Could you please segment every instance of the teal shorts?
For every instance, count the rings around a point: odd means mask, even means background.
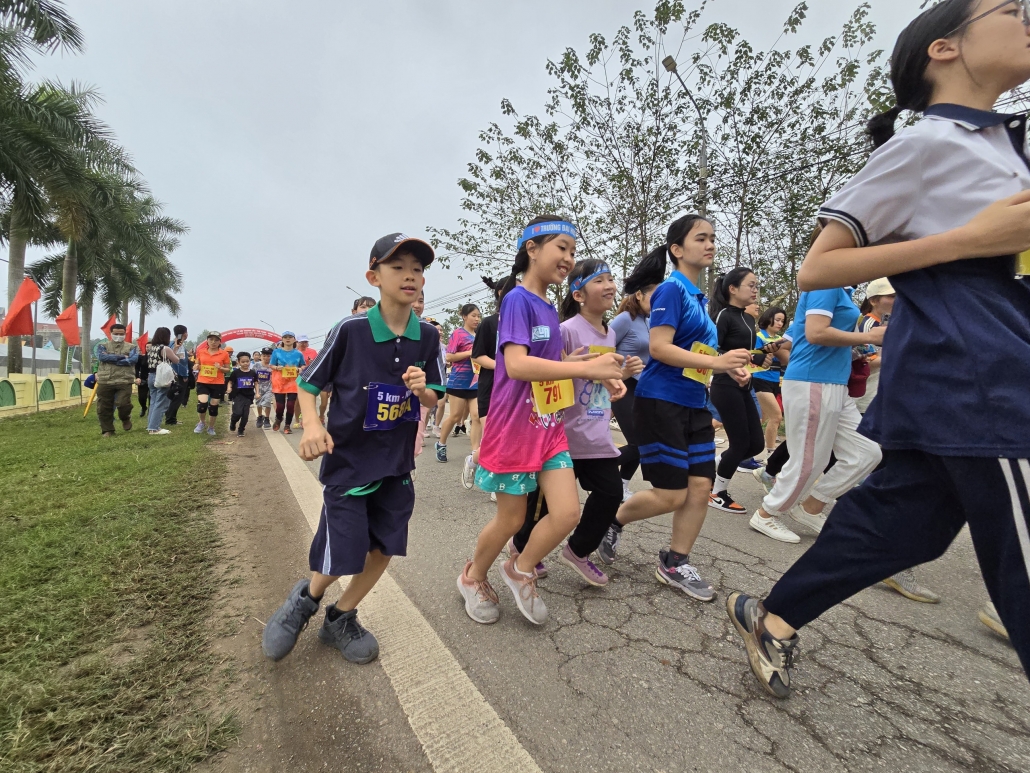
[[[536,472],[513,473],[494,473],[479,465],[475,477],[475,485],[484,492],[505,494],[517,496],[525,496],[537,489]],[[573,461],[568,451],[562,451],[545,461],[541,471],[547,471],[559,469],[573,469]]]

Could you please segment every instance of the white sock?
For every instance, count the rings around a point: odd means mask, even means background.
[[[727,491],[728,487],[729,479],[721,477],[717,475],[714,482],[713,487],[713,491],[717,494],[722,492]]]

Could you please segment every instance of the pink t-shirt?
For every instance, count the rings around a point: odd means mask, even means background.
[[[506,369],[504,351],[506,345],[515,344],[528,347],[530,356],[557,361],[561,360],[562,336],[554,306],[520,286],[505,295],[499,311],[496,366],[489,413],[480,450],[480,465],[492,473],[517,473],[540,472],[545,461],[568,448],[563,421],[563,411],[542,415],[537,413],[532,397],[532,383],[509,378]]]
[[[564,422],[570,453],[573,459],[612,458],[620,455],[611,438],[610,422],[611,416],[611,403],[609,391],[601,384],[590,380],[574,379],[575,403],[565,410]],[[615,347],[615,332],[610,328],[606,334],[599,333],[583,316],[578,314],[560,324],[564,353],[570,354],[582,347],[596,346]]]

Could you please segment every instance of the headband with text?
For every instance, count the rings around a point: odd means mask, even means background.
[[[594,279],[604,274],[611,274],[611,270],[606,263],[601,263],[594,272],[587,276],[580,277],[570,282],[570,292],[574,293],[582,289],[588,283]]]
[[[521,248],[525,242],[538,237],[553,235],[564,234],[568,235],[575,239],[577,238],[577,228],[572,224],[565,221],[549,221],[531,225],[526,227],[517,243],[517,250]]]

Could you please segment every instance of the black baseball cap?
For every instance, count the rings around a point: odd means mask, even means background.
[[[267,354],[272,355],[273,351],[272,347],[265,347],[261,349],[261,354]]]
[[[432,247],[425,241],[413,238],[401,233],[393,233],[378,239],[371,250],[369,268],[374,268],[377,264],[390,258],[399,248],[404,247],[414,255],[424,267],[432,263],[435,258],[435,254]]]

